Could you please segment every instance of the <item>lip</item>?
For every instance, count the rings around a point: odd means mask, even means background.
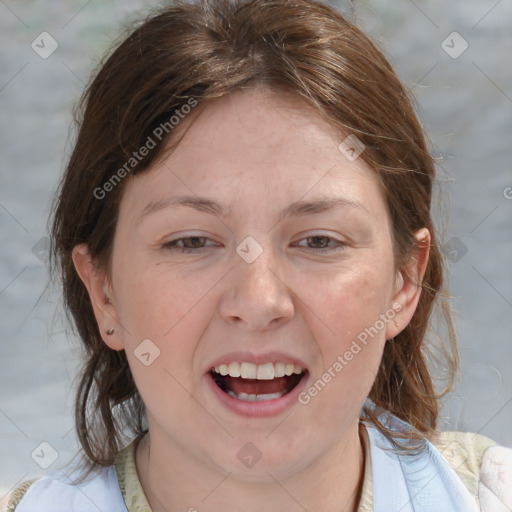
[[[229,410],[241,416],[254,418],[257,417],[268,417],[277,416],[293,406],[294,404],[298,404],[298,396],[306,387],[309,380],[309,372],[307,372],[296,386],[288,393],[279,398],[268,400],[255,402],[251,402],[235,399],[223,391],[218,386],[209,372],[204,376],[213,394],[220,403]]]
[[[291,363],[304,369],[307,369],[307,365],[304,362],[297,358],[284,353],[275,351],[262,354],[255,354],[247,352],[237,351],[239,352],[232,352],[219,357],[212,362],[204,369],[204,373],[208,374],[211,369],[222,364],[228,364],[232,362],[247,362],[259,365],[267,363],[272,363],[274,364],[280,362],[287,363]]]

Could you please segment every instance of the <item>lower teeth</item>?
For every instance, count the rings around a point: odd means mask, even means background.
[[[230,390],[225,391],[232,397],[239,400],[251,402],[270,400],[279,398],[285,394],[284,392],[279,392],[267,394],[251,394],[241,393],[237,394]]]

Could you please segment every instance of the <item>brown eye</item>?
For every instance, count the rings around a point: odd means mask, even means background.
[[[299,244],[300,247],[305,247],[306,249],[310,249],[316,252],[338,252],[345,249],[346,244],[332,237],[324,235],[312,235],[301,240],[306,241],[307,245]]]
[[[183,238],[182,240],[191,242],[190,244],[184,243],[185,247],[190,248],[197,248],[205,245],[200,242],[206,240],[206,237],[186,237],[188,238]],[[191,247],[188,246],[190,245]]]
[[[328,246],[330,238],[326,236],[314,236],[306,238],[309,241],[313,241],[314,248],[324,248]]]
[[[163,248],[173,251],[186,253],[189,252],[198,252],[197,250],[201,249],[205,247],[205,242],[209,239],[206,237],[192,236],[194,237],[184,237],[170,241],[164,244]],[[182,245],[178,244],[182,241]]]

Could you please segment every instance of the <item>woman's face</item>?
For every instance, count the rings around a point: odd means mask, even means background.
[[[193,124],[175,151],[148,171],[129,179],[121,203],[114,243],[111,280],[103,288],[114,304],[110,305],[97,293],[95,309],[102,332],[113,326],[116,334],[103,338],[114,349],[125,349],[138,389],[147,407],[151,438],[158,439],[206,465],[247,478],[284,477],[306,468],[341,442],[357,423],[361,407],[375,379],[385,341],[398,333],[408,322],[416,305],[402,281],[395,279],[389,217],[375,172],[360,157],[353,160],[351,151],[339,151],[340,139],[298,98],[254,90],[228,96],[209,104]]]

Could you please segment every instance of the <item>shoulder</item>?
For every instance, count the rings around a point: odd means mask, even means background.
[[[20,484],[13,489],[10,494],[9,497],[6,510],[5,512],[14,512],[17,506],[31,485],[38,480],[38,478],[26,481],[25,481]]]
[[[452,431],[438,433],[431,441],[448,461],[453,468],[459,473],[468,477],[478,477],[483,457],[488,448],[498,445],[496,442],[486,436],[469,432],[461,432]]]
[[[114,466],[109,466],[98,470],[82,482],[77,483],[78,472],[71,472],[69,476],[62,472],[54,472],[40,478],[24,482],[18,486],[11,492],[7,507],[7,512],[70,512],[77,511],[84,512],[102,510],[109,510],[109,512],[128,512],[120,491]]]
[[[458,475],[473,496],[479,501],[482,511],[492,510],[498,512],[512,510],[512,449],[502,446],[486,436],[469,432],[443,432],[431,440]]]

